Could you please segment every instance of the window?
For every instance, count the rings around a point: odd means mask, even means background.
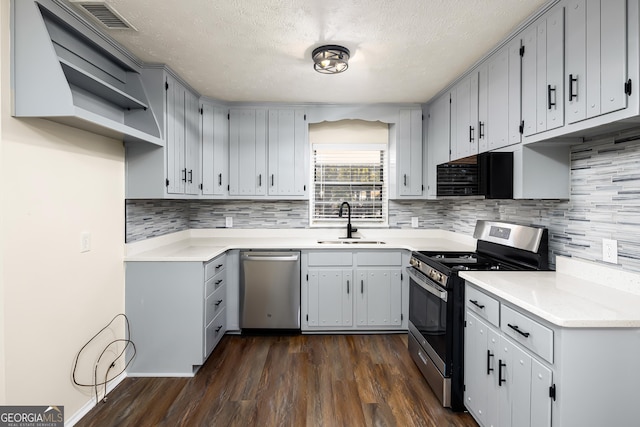
[[[333,223],[343,223],[345,219],[338,216],[339,208],[342,202],[347,201],[350,205],[352,222],[364,225],[379,225],[386,226],[388,219],[386,149],[386,144],[313,144],[312,148],[313,180],[310,207],[311,225],[329,225]]]

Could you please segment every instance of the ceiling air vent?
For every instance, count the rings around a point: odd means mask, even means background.
[[[71,0],[69,1],[99,22],[108,29],[117,30],[137,30],[130,24],[112,7],[103,1],[79,0]]]

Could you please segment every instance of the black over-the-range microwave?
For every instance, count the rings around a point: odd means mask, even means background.
[[[443,164],[437,166],[437,196],[483,196],[488,199],[513,199],[513,152],[486,152],[478,155]]]

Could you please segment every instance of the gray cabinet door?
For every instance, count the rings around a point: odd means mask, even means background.
[[[480,134],[487,142],[487,148],[483,151],[491,150],[509,145],[508,138],[509,98],[509,50],[505,47],[493,55],[489,60],[487,66],[487,83],[488,111],[487,122],[483,129],[479,129]]]
[[[207,195],[223,196],[227,193],[228,177],[229,121],[227,117],[227,110],[221,107],[217,107],[205,101],[202,105],[202,122],[201,126],[202,132],[202,194]]]
[[[627,80],[627,0],[607,0],[601,1],[600,14],[600,68],[600,82],[592,81],[588,76],[588,83],[589,91],[587,97],[588,111],[590,110],[590,95],[593,90],[596,94],[600,89],[600,99],[601,111],[588,113],[588,117],[593,117],[599,114],[604,114],[623,109],[627,107],[627,96],[624,91],[624,84]]]
[[[187,171],[185,163],[185,99],[186,91],[184,87],[180,84],[171,76],[166,76],[166,127],[165,131],[166,139],[167,173],[168,184],[167,187],[167,192],[171,194],[184,194],[187,177]]]
[[[565,55],[567,83],[567,122],[572,123],[622,109],[627,108],[627,96],[624,90],[624,85],[627,79],[627,0],[572,0],[567,4],[566,17],[566,42]]]
[[[500,385],[499,398],[499,425],[502,427],[526,427],[530,426],[531,411],[531,357],[517,346],[512,343],[507,339],[501,338],[497,355]]]
[[[465,405],[473,414],[475,419],[486,425],[486,414],[488,381],[488,368],[495,357],[490,358],[487,352],[487,342],[488,326],[472,313],[471,311],[467,310],[466,315],[464,363],[465,380],[464,389],[464,401]]]
[[[564,8],[560,7],[536,21],[523,33],[522,42],[524,49],[522,60],[522,109],[523,131],[524,136],[528,136],[564,125],[564,92],[563,63],[564,55],[563,51],[564,41]]]
[[[538,82],[537,73],[538,69],[537,64],[537,25],[531,25],[522,35],[522,44],[524,47],[524,54],[522,58],[522,107],[523,135],[528,136],[537,133],[537,90]]]
[[[477,122],[478,94],[478,77],[477,72],[473,72],[456,86],[452,92],[451,105],[451,160],[463,158],[477,153],[477,134],[476,130]]]
[[[266,195],[267,181],[266,169],[267,165],[266,160],[267,124],[266,110],[262,109],[230,110],[229,173],[229,194],[235,196],[247,196]]]
[[[200,150],[198,104],[197,97],[172,77],[167,74],[166,79],[166,115],[165,119],[167,175],[168,182],[167,193],[172,194],[199,194],[200,174]]]
[[[587,40],[587,0],[572,0],[567,4],[566,17],[566,27],[567,33],[565,55],[566,72],[568,85],[567,90],[567,119],[568,123],[572,123],[582,120],[586,118],[586,56],[587,50],[586,46]],[[599,3],[599,0],[595,0],[592,4]]]
[[[304,196],[306,187],[307,139],[307,129],[304,110],[284,109],[282,110],[269,110],[268,138],[268,161],[269,165],[268,180],[268,195],[296,196]]]
[[[352,269],[310,269],[308,273],[308,327],[329,328],[351,327],[353,315],[353,296],[354,290]]]
[[[396,128],[397,132],[396,139],[397,143],[396,156],[397,166],[398,194],[401,196],[418,196],[422,195],[423,189],[422,166],[423,155],[422,148],[422,109],[401,109],[399,113],[399,120]]]
[[[538,100],[539,109],[546,114],[546,125],[545,130],[548,130],[560,127],[564,125],[564,46],[564,8],[559,8],[548,15],[544,23],[546,27],[546,46],[545,50],[546,54],[545,69],[546,78],[544,88],[544,94],[542,103]]]
[[[509,97],[508,126],[509,138],[509,145],[521,142],[522,131],[520,131],[521,119],[521,56],[520,57],[521,42],[521,38],[516,38],[508,44],[509,56],[509,72],[508,77],[509,91],[508,89]]]
[[[186,171],[185,194],[196,195],[200,193],[201,174],[200,159],[201,148],[200,143],[199,108],[198,99],[194,94],[189,91],[185,91],[185,167]]]
[[[488,113],[488,66],[486,62],[478,66],[478,152],[480,153],[488,151],[487,129]],[[505,116],[505,122],[507,119]]]
[[[531,371],[531,427],[547,427],[551,426],[552,401],[549,395],[549,391],[553,383],[552,371],[535,359],[532,358]]]
[[[402,306],[401,299],[402,295],[401,278],[401,269],[367,269],[365,270],[358,270],[356,275],[357,279],[355,284],[356,306],[356,321],[357,326],[378,326],[382,327],[397,326],[401,325],[401,314]]]
[[[449,93],[446,93],[429,105],[428,121],[427,156],[428,163],[427,174],[427,187],[428,195],[432,197],[437,195],[437,181],[436,177],[437,169],[437,165],[449,161],[450,143],[450,118],[451,114],[450,105],[451,99]]]

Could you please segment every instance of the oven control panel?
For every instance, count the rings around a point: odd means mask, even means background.
[[[432,267],[413,257],[410,260],[410,265],[421,272],[430,279],[435,282],[444,287],[446,287],[448,276],[445,274]]]

